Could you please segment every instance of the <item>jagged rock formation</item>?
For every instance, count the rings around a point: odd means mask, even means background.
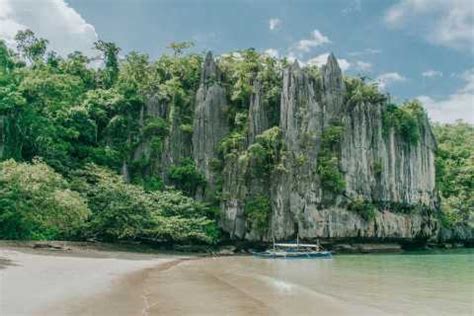
[[[331,53],[328,57],[327,64],[321,67],[322,79],[322,89],[318,89],[322,96],[322,104],[324,108],[325,126],[326,127],[328,123],[334,120],[344,112],[344,105],[345,87],[343,79],[342,72],[334,55]]]
[[[145,127],[147,121],[159,118],[168,123],[168,133],[160,142],[160,148],[153,148],[153,137],[140,137],[140,141],[132,153],[131,162],[136,163],[145,162],[146,166],[142,171],[148,175],[157,175],[167,182],[168,173],[171,167],[177,164],[185,158],[191,156],[192,152],[192,143],[191,134],[184,131],[181,127],[181,122],[178,115],[175,115],[176,105],[172,102],[167,102],[158,98],[158,91],[155,94],[148,97],[145,105],[140,109],[139,124],[142,131]],[[122,168],[122,174],[126,180],[130,180],[128,168],[125,164]]]
[[[366,198],[379,201],[398,201],[412,204],[421,203],[434,208],[436,203],[434,153],[436,146],[428,121],[424,120],[421,129],[421,139],[415,144],[408,144],[395,134],[394,128],[390,129],[387,138],[383,134],[382,118],[383,108],[381,104],[376,105],[357,104],[349,113],[344,114],[345,132],[342,144],[342,169],[345,173],[347,187],[346,191],[350,195],[362,195]],[[377,163],[380,171],[375,170]]]
[[[233,238],[260,239],[266,240],[292,238],[297,234],[302,238],[400,238],[404,239],[427,238],[436,235],[437,222],[429,211],[415,212],[411,214],[402,214],[393,210],[393,205],[422,205],[432,209],[436,208],[434,152],[436,145],[426,116],[420,127],[421,139],[415,144],[410,144],[396,133],[393,128],[389,128],[388,135],[384,132],[383,119],[384,104],[370,104],[360,103],[350,107],[345,100],[345,86],[341,71],[334,56],[330,55],[318,78],[312,77],[296,63],[284,71],[280,110],[280,124],[285,152],[281,168],[273,171],[267,182],[259,184],[270,188],[268,194],[272,207],[269,228],[265,233],[256,232],[245,218],[245,198],[255,193],[254,180],[251,175],[251,162],[245,160],[245,155],[226,161],[223,190],[227,195],[222,207],[222,226]],[[337,154],[339,158],[338,165],[346,184],[344,192],[334,193],[326,189],[318,172],[321,155],[322,134],[337,123],[344,129]],[[257,85],[250,101],[248,138],[251,143],[262,129],[255,128],[263,125],[258,106],[258,92],[261,87]],[[367,220],[355,212],[348,210],[348,205],[357,198],[372,203],[382,203],[381,211],[376,211],[373,219]]]
[[[265,87],[257,76],[253,81],[248,107],[247,126],[240,132],[245,134],[242,140],[237,140],[232,150],[224,155],[218,153],[219,144],[234,131],[230,123],[230,105],[219,66],[209,52],[204,59],[199,88],[195,98],[192,136],[180,130],[180,123],[173,114],[174,105],[164,103],[154,96],[150,97],[140,116],[141,126],[150,118],[163,118],[169,123],[169,134],[164,138],[161,153],[156,158],[146,137],[137,147],[131,161],[149,160],[149,168],[166,180],[169,167],[186,157],[192,156],[198,169],[208,182],[207,187],[199,189],[196,198],[215,202],[217,197],[221,210],[221,226],[232,238],[254,240],[289,239],[297,235],[301,238],[352,238],[403,239],[430,238],[438,233],[438,225],[433,213],[438,207],[435,179],[434,154],[436,143],[427,118],[423,116],[418,127],[420,137],[416,143],[407,142],[392,126],[385,126],[384,117],[387,106],[383,101],[350,103],[347,99],[347,88],[336,58],[331,54],[317,76],[295,63],[283,71],[279,111],[280,117],[277,127],[270,118],[272,114],[264,102]],[[266,229],[253,225],[245,206],[254,198],[267,199],[271,210],[266,219]],[[350,208],[356,201],[378,206],[374,215],[368,218]],[[259,150],[274,150],[270,168],[262,168],[260,158],[253,153]],[[279,145],[272,149],[262,139],[270,131],[279,136]],[[329,175],[345,185],[343,189],[332,188],[326,181]],[[408,214],[396,209],[400,206],[416,210]],[[336,143],[328,146],[327,139],[337,138]],[[221,166],[218,171],[214,165],[217,160]]]
[[[250,100],[248,122],[248,143],[251,144],[255,142],[255,137],[270,127],[269,122],[268,115],[263,102],[263,95],[262,86],[259,80],[256,80],[253,87],[255,89],[251,95]]]
[[[229,131],[226,113],[228,107],[226,97],[226,92],[224,88],[221,84],[221,74],[210,52],[206,56],[203,67],[200,85],[196,95],[196,101],[193,126],[193,135],[192,139],[193,151],[193,157],[199,170],[203,173],[209,185],[207,191],[207,195],[214,190],[216,182],[216,176],[212,170],[211,165],[212,159],[216,157],[216,148],[219,142]]]

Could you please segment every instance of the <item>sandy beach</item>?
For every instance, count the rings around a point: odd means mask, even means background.
[[[473,311],[469,293],[473,293],[469,268],[466,272],[466,276],[453,277],[452,273],[440,273],[451,266],[459,272],[472,257],[469,253],[455,256],[344,256],[331,260],[266,260],[246,256],[218,257],[199,257],[169,254],[75,249],[65,251],[39,250],[22,247],[5,247],[0,245],[0,316],[45,315],[115,316],[128,315],[375,315],[469,315]],[[441,276],[434,280],[433,275]]]
[[[161,257],[153,254],[128,253],[108,251],[86,251],[74,249],[70,251],[36,250],[28,248],[0,247],[0,315],[5,316],[44,315],[95,315],[99,316],[126,315],[289,315],[306,315],[318,312],[326,314],[346,314],[356,311],[365,312],[368,309],[336,303],[333,298],[264,277],[240,274],[230,266],[226,270],[226,262],[234,258],[198,258],[168,255]],[[372,314],[377,314],[377,310],[372,310]]]
[[[154,254],[149,254],[75,249],[66,251],[48,250],[36,250],[32,248],[0,246],[0,315],[5,316],[42,315],[141,315],[145,305],[142,288],[143,278],[148,270],[182,260],[180,256],[161,256]],[[109,295],[117,300],[104,302],[105,310],[93,301],[102,295]],[[120,295],[116,296],[116,289],[120,289]]]

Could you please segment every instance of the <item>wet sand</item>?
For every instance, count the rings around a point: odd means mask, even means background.
[[[103,252],[62,252],[0,247],[0,315],[5,316],[42,315],[86,315],[90,316],[151,315],[312,315],[316,314],[331,315],[365,314],[378,315],[380,311],[363,306],[347,305],[335,298],[294,285],[281,283],[277,280],[260,275],[246,274],[233,268],[230,262],[238,262],[239,258],[198,258],[178,256],[167,256],[160,258],[150,254]]]
[[[233,257],[231,258],[210,258],[183,262],[165,270],[151,270],[146,282],[149,305],[144,315],[384,315],[382,311],[369,307],[345,302],[324,294],[316,292],[307,288],[257,273],[257,274],[237,267],[241,264],[234,265],[240,258]],[[246,262],[250,258],[242,258]]]
[[[472,297],[474,291],[470,266],[471,254],[453,257],[445,256],[345,256],[330,260],[266,260],[249,257],[201,258],[196,257],[148,254],[105,252],[51,254],[51,252],[13,249],[5,249],[0,246],[0,316],[41,315],[117,316],[134,315],[150,316],[157,315],[473,315]],[[465,270],[463,275],[453,274]]]
[[[125,252],[80,250],[65,251],[35,250],[27,248],[5,247],[0,245],[0,316],[45,315],[112,315],[141,315],[144,305],[143,295],[139,291],[143,282],[143,277],[150,268],[154,268],[172,262],[181,260],[179,256],[165,256],[161,257],[154,254],[126,253]],[[120,295],[113,296],[120,309],[119,313],[114,313],[114,301],[103,302],[107,305],[107,310],[100,309],[93,303],[96,297],[116,292],[119,288]]]

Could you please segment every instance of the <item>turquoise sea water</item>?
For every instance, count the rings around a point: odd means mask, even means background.
[[[314,259],[300,260],[270,260],[251,258],[237,263],[243,270],[252,271],[257,275],[267,276],[275,280],[275,285],[283,290],[288,290],[296,286],[319,292],[343,301],[370,306],[376,309],[393,314],[454,315],[474,315],[474,250],[470,249],[432,252],[421,252],[402,254],[370,255],[340,255],[331,260]]]

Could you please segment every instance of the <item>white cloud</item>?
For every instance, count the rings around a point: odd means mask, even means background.
[[[329,54],[330,53],[324,53],[310,59],[306,62],[306,64],[311,65],[321,66],[326,64]],[[345,59],[337,59],[339,66],[343,72],[350,68],[351,64]]]
[[[287,58],[289,62],[293,63],[294,61],[298,61],[298,62],[301,66],[305,66],[303,65],[307,64],[292,51],[290,51],[286,57]]]
[[[349,52],[348,55],[352,56],[356,56],[369,55],[378,54],[382,52],[380,49],[376,49],[368,48],[361,51],[359,51]]]
[[[464,73],[462,77],[465,81],[465,85],[457,91],[443,99],[435,99],[431,97],[422,95],[416,98],[421,102],[422,102],[430,117],[434,121],[446,123],[451,123],[459,119],[463,120],[470,123],[474,123],[474,67]]]
[[[276,18],[271,18],[269,21],[269,29],[272,30],[272,31],[277,29],[281,27],[282,21],[280,19]]]
[[[355,64],[355,68],[361,71],[365,71],[366,72],[371,70],[373,65],[371,63],[362,61],[356,61]]]
[[[431,70],[429,70],[422,72],[422,76],[425,77],[431,78],[436,77],[442,77],[443,75],[443,73],[439,71],[430,69]]]
[[[305,39],[301,40],[297,43],[295,48],[300,51],[307,52],[309,52],[312,48],[325,44],[331,43],[331,42],[327,36],[323,35],[320,31],[316,29],[311,33],[311,37],[309,39]]]
[[[376,82],[378,82],[380,88],[383,90],[388,86],[394,83],[399,82],[403,82],[407,80],[405,77],[396,72],[391,72],[389,73],[385,73],[380,75],[376,78]]]
[[[86,22],[77,11],[72,8],[63,0],[50,0],[32,1],[10,0],[0,0],[0,38],[5,40],[10,47],[14,45],[13,39],[18,30],[30,28],[39,37],[47,38],[50,42],[49,47],[62,55],[66,55],[72,51],[79,50],[90,56],[95,55],[92,47],[94,42],[99,38],[93,26]]]
[[[411,31],[417,32],[426,38],[429,42],[449,47],[460,49],[468,49],[472,51],[474,48],[474,7],[472,0],[400,0],[398,3],[389,8],[385,14],[384,19],[387,25],[396,28],[404,28]]]
[[[349,5],[342,10],[342,14],[344,15],[348,15],[353,13],[362,11],[362,5],[361,0],[353,0]]]
[[[279,58],[280,55],[278,50],[276,49],[270,48],[266,50],[263,52],[270,57]]]

